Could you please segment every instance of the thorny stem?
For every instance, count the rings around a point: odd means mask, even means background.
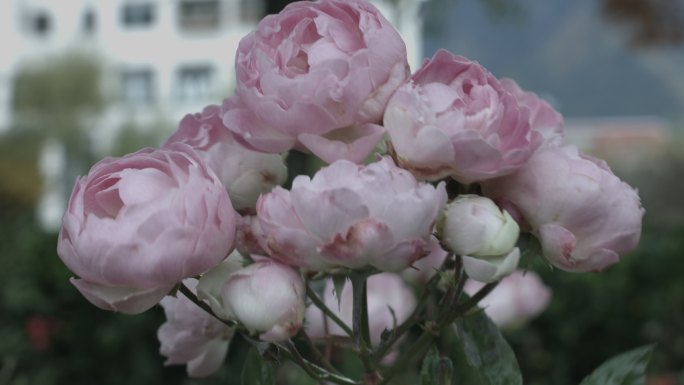
[[[349,336],[353,338],[354,335],[352,330],[332,311],[328,308],[325,304],[310,287],[307,283],[306,287],[306,291],[307,295],[311,300],[314,304],[317,307],[328,317],[334,322]]]
[[[364,275],[352,274],[351,278],[353,295],[352,324],[354,338],[358,348],[360,348],[364,344],[369,345],[370,343],[368,318],[367,297],[367,277]]]
[[[425,286],[417,303],[417,305],[409,317],[403,322],[391,331],[389,337],[378,346],[373,355],[373,361],[378,362],[384,357],[387,352],[394,344],[399,339],[418,322],[423,309],[427,306],[427,299],[439,282],[440,278],[441,278],[439,272],[438,272],[432,276]],[[445,265],[449,259],[450,255],[445,259],[445,263],[440,267],[439,271],[444,271]],[[457,258],[457,271],[460,271],[460,264],[458,264],[458,256]]]
[[[219,317],[211,308],[208,304],[202,301],[186,286],[181,282],[179,286],[179,291],[186,297],[194,303],[203,310],[208,313],[212,316],[226,325],[231,327],[235,327],[237,326],[236,322],[232,321],[225,320]]]
[[[350,277],[352,285],[353,298],[352,311],[352,320],[353,334],[356,347],[359,351],[360,357],[367,375],[375,373],[375,366],[370,357],[370,335],[368,318],[367,295],[367,275],[354,273]]]
[[[499,282],[498,281],[489,283],[482,287],[479,291],[462,303],[455,306],[453,311],[451,311],[449,315],[439,326],[440,328],[452,323],[455,319],[464,314],[469,310],[475,306],[497,286]]]
[[[308,375],[317,380],[330,382],[342,385],[361,385],[361,382],[355,381],[344,376],[333,373],[310,362],[303,357],[301,355],[292,342],[293,341],[288,341],[287,346],[277,345],[282,349],[280,349],[284,356],[302,368]]]
[[[301,329],[299,333],[309,349],[312,353],[318,362],[320,364],[326,369],[331,372],[340,373],[318,349],[314,344],[304,329]]]
[[[382,373],[382,379],[377,385],[382,385],[389,384],[389,381],[399,372],[406,369],[407,365],[409,365],[412,360],[418,357],[422,357],[428,349],[434,338],[434,333],[431,329],[426,328],[421,335],[407,351],[407,353],[399,358],[392,366]]]

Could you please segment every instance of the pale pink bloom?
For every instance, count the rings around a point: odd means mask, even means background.
[[[524,164],[543,141],[542,135],[530,128],[528,108],[521,107],[515,97],[505,89],[497,79],[478,63],[440,49],[432,59],[426,60],[422,67],[412,76],[410,81],[399,88],[390,99],[384,115],[384,124],[389,135],[391,147],[399,165],[410,170],[421,179],[436,180],[449,176],[463,183],[481,181],[510,173]]]
[[[343,159],[359,162],[369,155],[385,131],[379,124],[387,101],[393,92],[409,76],[405,45],[399,34],[370,2],[362,0],[328,0],[314,2],[304,1],[292,3],[278,14],[265,17],[258,25],[256,30],[241,40],[236,57],[237,91],[242,107],[227,112],[224,117],[227,126],[247,145],[256,150],[267,152],[284,152],[294,147],[311,152],[327,162]]]
[[[233,333],[232,329],[202,309],[178,291],[176,297],[168,296],[162,299],[160,303],[164,309],[167,321],[158,328],[157,336],[161,344],[160,353],[167,358],[164,365],[185,364],[187,372],[190,377],[205,377],[219,370],[225,359],[230,339]],[[184,283],[193,293],[197,284],[197,279],[185,279]]]
[[[227,193],[215,175],[188,145],[176,144],[164,149],[145,149],[121,158],[107,158],[94,165],[87,176],[78,178],[70,199],[58,240],[58,254],[67,267],[78,277],[70,280],[90,302],[104,309],[138,314],[159,302],[173,286],[185,278],[195,276],[220,263],[233,249],[236,216]]]
[[[235,97],[226,99],[222,107],[214,105],[208,106],[200,113],[186,115],[181,121],[177,131],[164,143],[163,148],[173,143],[180,142],[190,145],[216,174],[228,192],[235,210],[253,210],[260,194],[268,192],[275,186],[285,182],[287,174],[283,156],[278,154],[266,154],[250,150],[237,143],[228,129],[222,123],[222,113],[235,107]]]
[[[381,341],[382,331],[390,330],[407,319],[413,311],[416,305],[416,299],[413,292],[398,275],[391,273],[381,273],[368,277],[367,282],[367,296],[369,327],[371,344],[377,346]],[[347,326],[352,327],[353,292],[351,283],[347,282],[342,291],[338,307],[338,300],[334,293],[334,286],[332,280],[327,280],[323,297],[325,305],[342,320]],[[326,335],[326,329],[328,335],[346,336],[345,332],[332,319],[324,319],[323,313],[315,305],[311,305],[307,308],[305,329],[311,337],[322,337]]]
[[[284,341],[295,335],[301,329],[305,308],[304,297],[306,292],[303,280],[299,272],[291,267],[261,256],[252,256],[255,262],[245,267],[237,269],[233,266],[224,265],[218,266],[219,274],[207,273],[200,281],[199,295],[208,301],[216,313],[224,318],[238,321],[253,333],[258,333],[261,340],[272,342]]]
[[[260,227],[258,219],[256,216],[246,215],[245,216],[241,216],[238,222],[236,233],[236,249],[242,254],[248,256],[253,254],[258,255],[267,255],[267,252],[260,246],[265,243],[265,236]]]
[[[478,304],[495,324],[502,328],[512,328],[520,326],[526,322],[542,313],[549,303],[551,298],[551,291],[533,271],[515,271],[507,277],[503,278],[496,288],[483,299]],[[472,280],[467,280],[464,289],[469,295],[473,295],[485,285]]]
[[[441,247],[438,240],[432,236],[429,245],[429,252],[427,256],[416,261],[409,267],[403,270],[401,274],[405,281],[418,286],[423,285],[429,281],[440,268],[448,255],[448,252]]]
[[[257,204],[257,216],[264,235],[264,247],[272,257],[293,265],[319,270],[328,270],[340,267],[359,269],[371,267],[386,271],[400,271],[428,253],[428,244],[434,223],[446,200],[446,193],[443,182],[436,187],[418,181],[407,171],[399,168],[388,157],[366,166],[357,165],[342,159],[318,171],[314,177],[297,176],[290,191],[277,187],[269,194],[262,196]]]
[[[533,234],[540,240],[544,256],[554,265],[566,271],[596,271],[618,262],[620,256],[630,252],[638,243],[641,232],[643,210],[637,192],[614,175],[604,161],[583,155],[574,145],[557,148],[546,148],[537,152],[527,165],[511,175],[483,183],[483,192],[508,206],[515,207],[525,219]]]
[[[529,109],[530,113],[529,118],[531,129],[540,133],[544,137],[544,142],[543,146],[549,146],[556,147],[562,145],[564,139],[563,124],[563,117],[549,103],[539,98],[534,92],[523,91],[513,79],[503,78],[500,82],[506,90],[516,97],[520,105]]]

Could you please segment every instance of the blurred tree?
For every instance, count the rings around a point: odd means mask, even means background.
[[[33,132],[17,132],[8,133],[0,138],[0,181],[11,181],[11,183],[0,183],[0,212],[6,215],[11,206],[18,206],[24,208],[32,208],[41,193],[42,184],[37,167],[38,154],[40,150],[41,136]]]
[[[265,10],[266,14],[274,14],[279,12],[288,4],[292,2],[294,2],[294,0],[267,0],[266,2],[266,6]]]
[[[91,149],[87,122],[91,121],[105,106],[105,98],[101,88],[101,65],[92,55],[76,52],[69,52],[62,55],[26,62],[14,79],[12,102],[13,125],[9,135],[5,136],[1,143],[10,150],[0,152],[0,165],[16,165],[11,167],[0,167],[0,176],[7,180],[12,180],[17,182],[3,188],[2,193],[25,203],[35,203],[41,192],[41,182],[36,162],[47,139],[55,139],[64,144],[66,165],[65,174],[60,177],[69,184],[94,161]]]
[[[636,46],[642,46],[662,44],[681,44],[684,40],[684,3],[680,0],[603,0],[603,13],[609,19],[632,25],[634,29],[632,43]]]
[[[104,107],[105,101],[100,85],[101,68],[97,60],[83,53],[70,53],[25,64],[15,78],[12,109],[16,124],[22,129],[32,129],[60,139],[71,140],[79,140],[83,133],[82,123],[84,119],[97,113]]]

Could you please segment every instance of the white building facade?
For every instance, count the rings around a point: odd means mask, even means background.
[[[186,113],[200,111],[203,106],[218,102],[231,93],[234,86],[234,54],[240,39],[252,29],[262,14],[263,2],[259,0],[3,0],[0,4],[0,35],[6,48],[0,60],[0,129],[12,124],[11,110],[12,80],[24,63],[49,60],[56,55],[74,51],[93,55],[104,65],[103,88],[109,104],[93,132],[93,143],[110,143],[121,125],[128,122],[144,126],[161,117],[168,122],[177,122]],[[103,152],[107,148],[95,148]]]
[[[234,87],[234,53],[241,38],[252,30],[263,14],[266,0],[1,0],[0,5],[0,38],[4,47],[0,60],[0,132],[12,125],[11,100],[13,79],[24,63],[49,60],[55,55],[76,51],[94,55],[104,66],[103,86],[110,103],[93,133],[93,143],[110,143],[122,124],[130,122],[143,127],[158,119],[174,124],[187,113],[200,111],[203,106],[218,102],[231,93]],[[422,0],[376,0],[376,4],[397,27],[407,42],[410,62],[414,70],[421,61],[421,26],[418,10]],[[95,152],[107,152],[104,145]]]
[[[141,128],[167,127],[170,131],[185,114],[201,111],[204,106],[218,103],[233,92],[235,85],[234,56],[241,38],[252,30],[264,13],[266,0],[0,0],[0,39],[3,49],[0,59],[0,134],[17,123],[11,109],[14,79],[24,65],[31,63],[49,64],[51,58],[71,52],[91,55],[103,66],[101,86],[107,101],[105,110],[88,127],[93,154],[108,154],[125,124]],[[71,184],[64,181],[64,162],[59,160],[60,150],[63,158],[64,146],[52,140],[46,142],[40,164],[46,189],[37,213],[47,229],[58,229],[66,200],[64,196]],[[421,59],[421,23],[418,13],[422,0],[376,0],[375,3],[406,39],[411,69],[417,68]]]

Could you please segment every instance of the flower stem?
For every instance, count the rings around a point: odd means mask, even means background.
[[[462,303],[454,306],[452,311],[439,323],[439,327],[442,328],[452,323],[455,319],[464,314],[468,311],[475,306],[497,286],[499,282],[488,283],[472,296]]]
[[[327,370],[331,372],[338,373],[339,375],[339,372],[320,351],[315,345],[303,328],[301,329],[298,335],[302,338],[313,355],[318,362],[320,364]]]
[[[352,323],[354,340],[360,356],[363,365],[365,370],[365,377],[370,379],[377,377],[377,373],[375,369],[375,365],[371,359],[371,356],[370,345],[371,347],[368,315],[367,296],[367,274],[352,273],[350,277],[352,285],[353,298],[352,311]]]
[[[355,381],[344,376],[333,373],[310,362],[300,355],[293,342],[289,340],[287,346],[278,345],[282,354],[287,358],[299,366],[311,377],[319,381],[324,381],[342,385],[361,385],[361,382]]]
[[[354,334],[352,330],[335,313],[328,308],[325,304],[310,287],[307,283],[306,288],[306,293],[309,298],[314,304],[317,307],[329,318],[339,326],[349,337],[353,338]]]
[[[228,326],[233,327],[237,326],[236,322],[234,321],[225,320],[219,317],[211,308],[208,304],[202,301],[186,286],[181,282],[179,286],[179,291],[186,297],[194,303],[203,310],[205,311],[215,318],[223,323]]]
[[[353,316],[352,321],[353,333],[356,343],[359,348],[364,344],[368,346],[370,342],[367,301],[367,276],[362,274],[352,274],[350,278],[351,278],[353,294],[353,307],[352,312]]]
[[[421,357],[424,355],[432,342],[434,337],[434,332],[428,329],[425,329],[419,338],[407,349],[407,353],[402,356],[390,367],[382,373],[382,379],[377,385],[382,385],[389,384],[391,379],[399,372],[406,369],[413,359]]]
[[[373,361],[378,362],[386,355],[388,350],[409,330],[420,320],[422,312],[427,305],[429,296],[432,295],[441,278],[440,273],[445,271],[446,265],[451,255],[451,253],[437,272],[432,276],[423,289],[419,299],[415,308],[409,317],[403,322],[392,330],[388,338],[383,341],[375,350],[373,356]]]

